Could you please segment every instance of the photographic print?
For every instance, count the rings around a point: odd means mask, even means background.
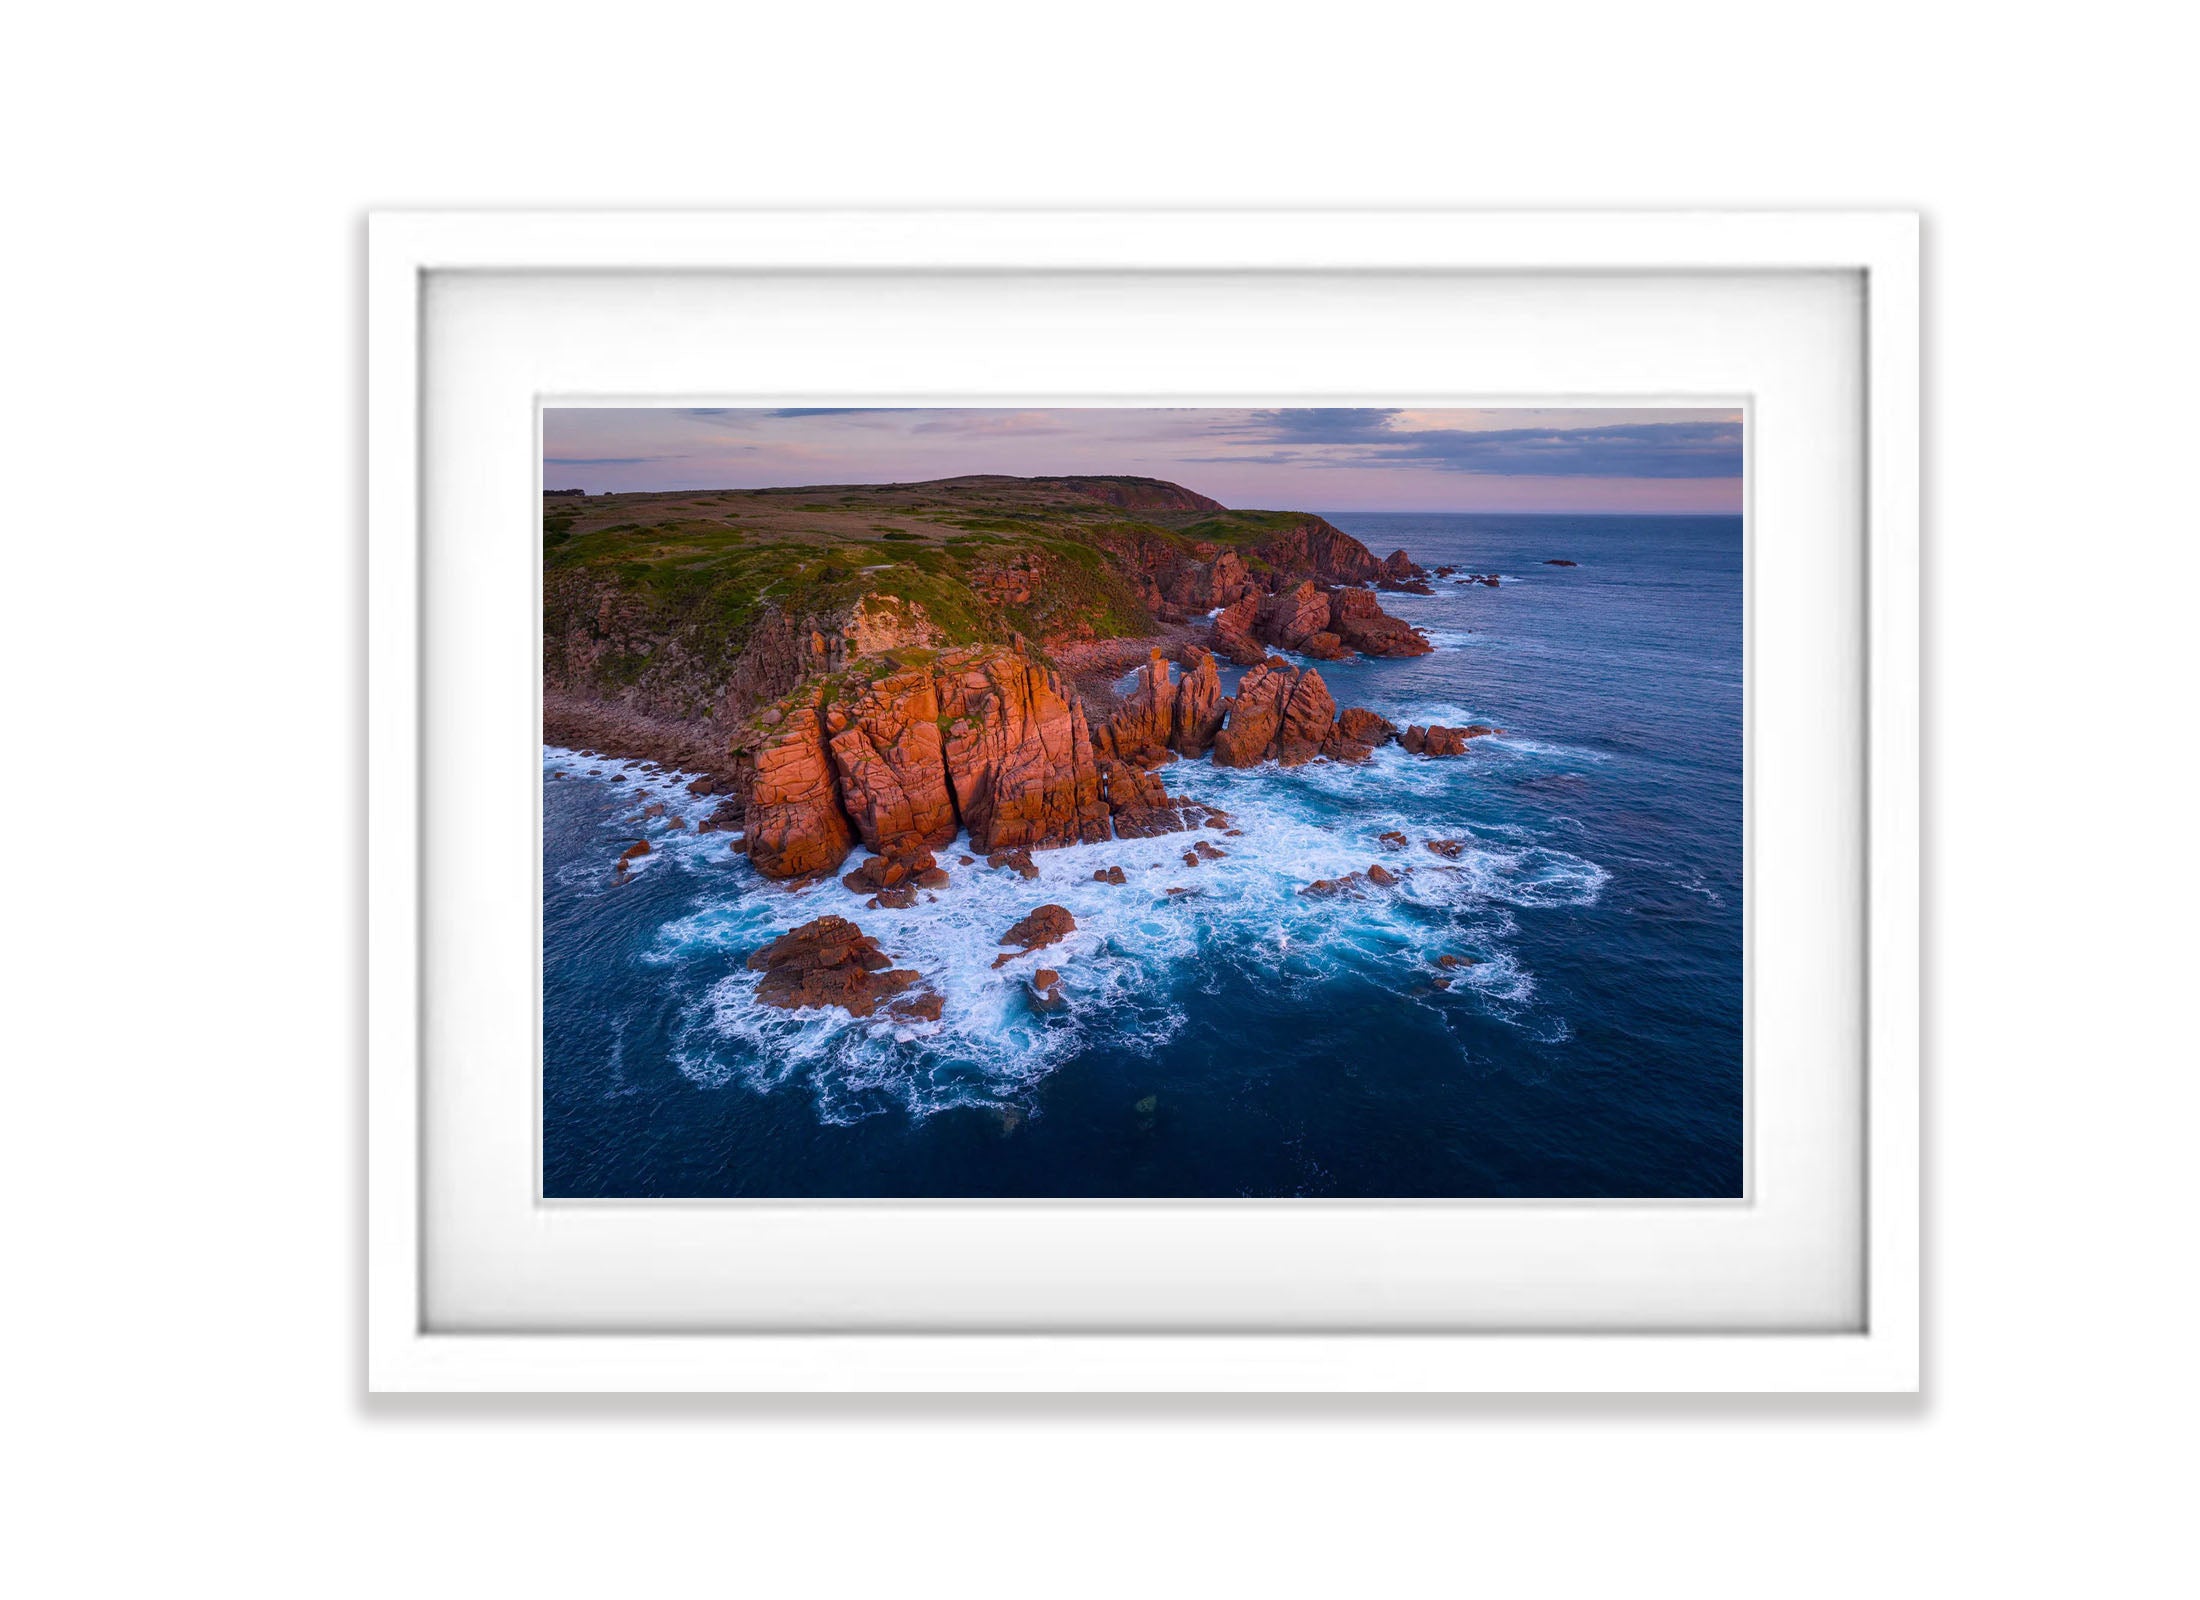
[[[548,1198],[1729,1198],[1743,1193],[1744,415],[1737,409],[547,407],[543,410],[543,1185]]]

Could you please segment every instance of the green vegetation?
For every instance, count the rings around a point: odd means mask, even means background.
[[[1042,648],[1049,639],[1143,637],[1158,626],[1143,598],[1142,573],[1217,544],[1240,549],[1252,565],[1251,547],[1305,520],[1296,512],[1124,511],[1093,494],[1048,481],[987,478],[927,484],[599,495],[560,503],[544,515],[545,637],[552,655],[580,645],[573,669],[605,691],[639,685],[655,704],[704,705],[769,612],[831,624],[871,595],[918,607],[945,644],[998,642],[1017,632]],[[1166,490],[1146,504],[1169,504]],[[1096,480],[1142,486],[1146,480]]]
[[[1291,512],[1230,510],[1201,519],[1185,527],[1181,532],[1191,540],[1233,545],[1259,542],[1289,530],[1308,520],[1305,513]]]

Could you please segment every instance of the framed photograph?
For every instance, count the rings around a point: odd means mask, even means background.
[[[369,1383],[378,1390],[1904,1390],[1918,1385],[1917,722],[1917,226],[1907,214],[919,213],[380,214],[369,229],[371,629]]]

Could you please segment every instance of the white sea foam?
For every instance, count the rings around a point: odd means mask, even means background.
[[[1471,631],[1426,624],[1416,624],[1424,636],[1439,651],[1452,651],[1476,648],[1481,644],[1480,637]]]
[[[693,826],[720,802],[685,794],[686,774],[634,775],[623,787],[628,803],[605,812],[602,862],[581,864],[579,883],[611,893],[618,840],[646,836],[653,848],[631,871],[687,873],[696,891],[688,911],[662,923],[643,960],[697,985],[679,1031],[674,1064],[703,1086],[739,1080],[762,1093],[806,1086],[824,1120],[842,1123],[897,1107],[919,1116],[951,1106],[1031,1104],[1030,1088],[1063,1063],[1101,1044],[1139,1054],[1158,1050],[1185,1026],[1184,992],[1251,982],[1286,996],[1346,977],[1383,986],[1418,1004],[1471,1008],[1512,1023],[1534,1012],[1535,981],[1508,948],[1516,911],[1595,903],[1608,877],[1603,868],[1504,825],[1448,818],[1475,780],[1469,761],[1427,761],[1390,746],[1364,764],[1234,770],[1187,762],[1164,769],[1165,783],[1229,811],[1234,838],[1215,828],[1036,852],[1037,880],[985,867],[963,837],[935,853],[950,882],[907,910],[874,909],[833,879],[789,891],[758,876],[721,833],[697,835]],[[837,1009],[787,1011],[758,1004],[745,956],[780,933],[827,913],[850,917],[943,1000],[938,1022],[852,1017]],[[1061,943],[994,965],[1004,930],[1048,902],[1068,908],[1078,928]],[[1318,898],[1300,892],[1313,881],[1362,874],[1376,861],[1402,876],[1399,885]],[[1044,1014],[1030,1004],[1025,980],[1041,966],[1058,970],[1064,1009]],[[545,769],[586,770],[573,752],[546,752]],[[1423,849],[1430,836],[1463,841],[1456,860]],[[1182,858],[1201,840],[1227,854],[1188,867]],[[1122,866],[1124,886],[1092,881],[1095,869]],[[1408,850],[1388,850],[1378,836],[1393,829],[1410,837]],[[1444,972],[1435,959],[1448,950],[1475,963]],[[641,807],[661,800],[665,816],[637,821]]]

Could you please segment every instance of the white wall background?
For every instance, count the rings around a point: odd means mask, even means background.
[[[7,1521],[0,1574],[20,1594],[1317,1593],[2153,1593],[2191,1584],[2191,1167],[2199,1062],[2183,1015],[2194,972],[2190,64],[2165,7],[2112,3],[2052,14],[1912,4],[1514,7],[928,6],[713,6],[37,7],[9,25],[5,410],[6,969]],[[828,202],[1919,206],[1929,215],[1928,1392],[1920,1401],[1210,1402],[364,1401],[358,1330],[359,218],[372,205],[676,205]]]

